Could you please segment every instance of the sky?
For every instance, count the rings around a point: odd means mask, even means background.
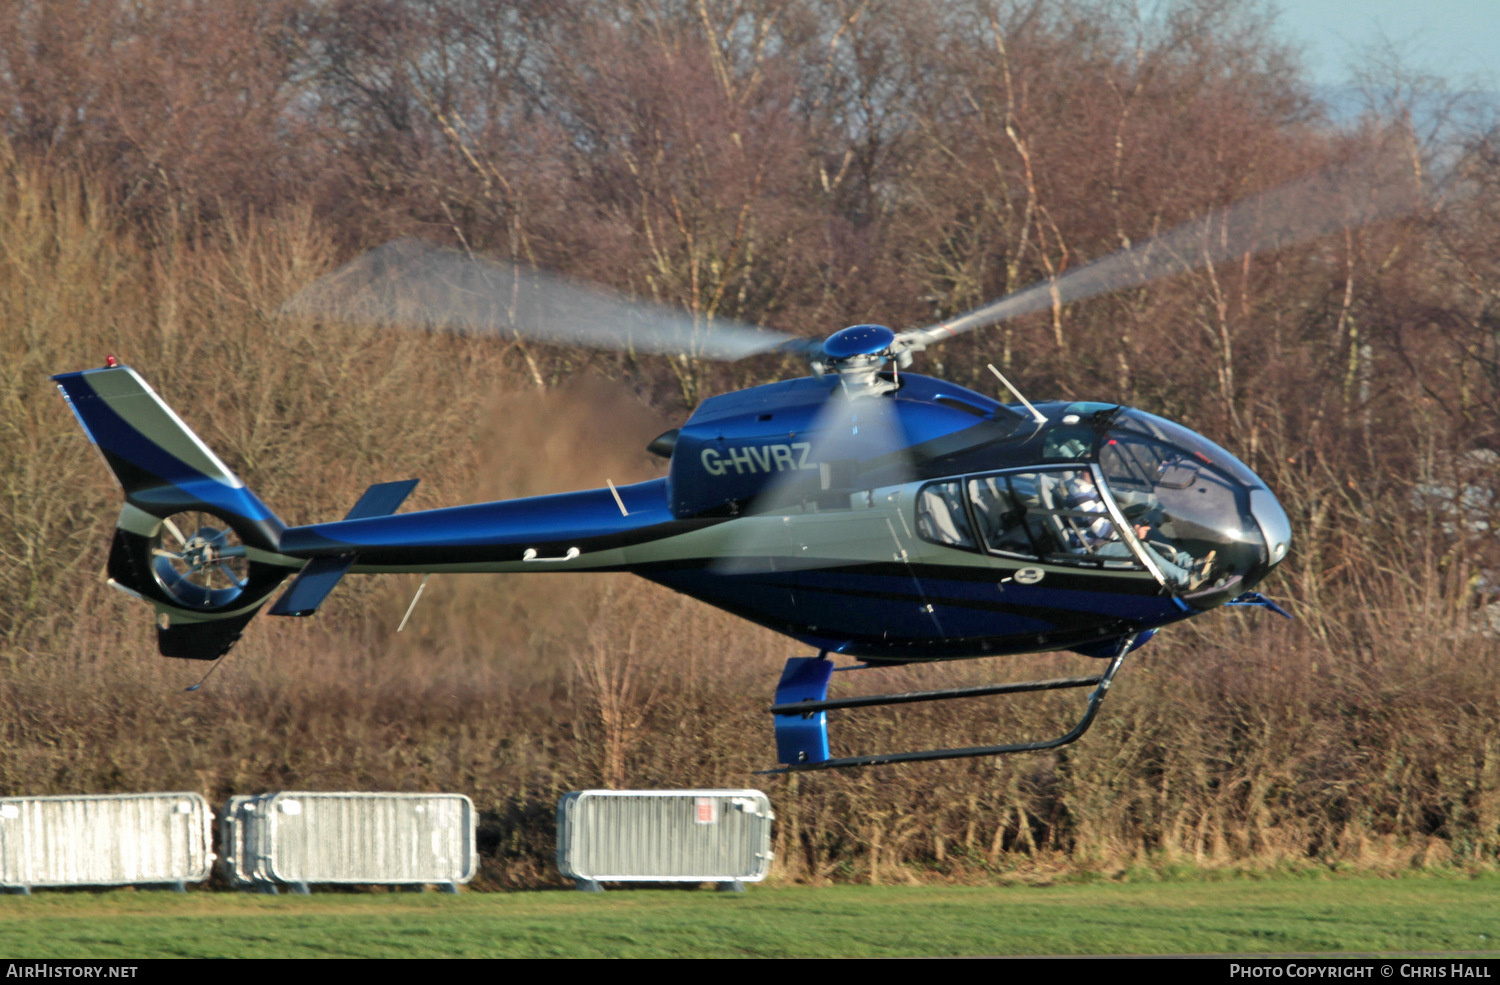
[[[1443,78],[1454,88],[1500,91],[1500,0],[1274,0],[1280,8],[1279,24],[1285,38],[1304,47],[1305,62],[1314,85],[1335,86],[1351,81],[1351,65],[1360,62],[1361,53],[1388,40],[1406,68]]]

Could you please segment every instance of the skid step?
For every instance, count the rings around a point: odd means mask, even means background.
[[[863,696],[829,700],[825,696],[833,665],[826,657],[789,659],[777,690],[776,702],[770,709],[774,716],[778,755],[783,767],[760,772],[774,774],[897,763],[978,757],[1045,750],[1073,742],[1088,730],[1124,659],[1141,634],[1130,634],[1120,640],[1104,674],[1089,676],[882,695]],[[892,705],[993,695],[1049,691],[1092,686],[1082,718],[1068,731],[1054,739],[846,757],[832,757],[829,752],[826,711],[831,710]]]

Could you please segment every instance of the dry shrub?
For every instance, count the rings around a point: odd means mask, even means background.
[[[771,779],[752,775],[772,762],[767,706],[780,663],[799,646],[649,583],[617,575],[435,576],[403,633],[394,631],[419,580],[350,578],[316,620],[260,619],[202,690],[186,691],[205,668],[156,657],[146,611],[101,585],[104,550],[119,495],[45,378],[117,353],[143,373],[258,492],[291,523],[339,516],[369,482],[421,475],[414,508],[634,481],[661,473],[641,447],[669,424],[626,389],[582,376],[539,391],[523,351],[487,340],[370,330],[279,318],[276,307],[336,260],[318,222],[297,206],[144,246],[114,221],[108,195],[88,179],[9,164],[0,193],[0,582],[8,605],[0,622],[0,793],[32,794],[195,788],[214,798],[281,788],[464,791],[483,811],[488,886],[552,883],[552,808],[563,791],[593,787],[766,787],[776,805],[778,874],[799,880],[1044,879],[1079,869],[1123,871],[1142,866],[1493,866],[1500,846],[1500,639],[1475,616],[1485,552],[1443,513],[1412,517],[1409,480],[1386,475],[1387,496],[1353,503],[1338,471],[1282,467],[1300,541],[1280,580],[1301,618],[1288,624],[1265,612],[1223,612],[1173,629],[1131,658],[1092,732],[1079,744],[1051,753]],[[836,750],[857,753],[1057,734],[1082,705],[1080,693],[834,716]],[[839,675],[837,690],[889,691],[1086,672],[1093,664],[1076,655],[1039,656]]]

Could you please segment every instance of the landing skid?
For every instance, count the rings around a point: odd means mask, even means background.
[[[1045,750],[1072,743],[1088,730],[1124,659],[1140,634],[1130,634],[1121,640],[1104,673],[1092,676],[827,700],[826,694],[833,663],[825,657],[789,659],[776,693],[776,704],[772,706],[779,758],[787,766],[759,773],[776,774],[896,763],[956,759]],[[1041,741],[835,758],[829,755],[826,714],[827,710],[888,705],[1086,687],[1092,687],[1084,713],[1072,729],[1057,738]]]

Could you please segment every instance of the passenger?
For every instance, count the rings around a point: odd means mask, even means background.
[[[1070,479],[1064,481],[1064,494],[1061,505],[1068,510],[1097,514],[1097,519],[1067,516],[1068,538],[1067,548],[1071,553],[1100,554],[1099,548],[1108,543],[1120,541],[1107,514],[1107,509],[1091,476],[1085,472],[1078,472]]]

